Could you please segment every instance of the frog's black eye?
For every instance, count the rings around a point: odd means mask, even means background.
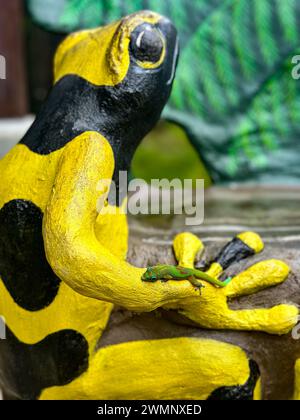
[[[133,32],[131,36],[130,48],[131,52],[135,59],[141,62],[157,63],[161,59],[164,47],[164,44],[162,36],[158,29],[155,28],[150,25],[144,25]]]

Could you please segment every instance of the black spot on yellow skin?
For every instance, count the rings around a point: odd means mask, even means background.
[[[5,340],[0,340],[0,385],[11,398],[24,399],[34,399],[38,398],[42,390],[48,387],[53,386],[66,385],[76,378],[88,368],[88,345],[84,337],[74,330],[62,330],[48,336],[41,341],[33,345],[29,345],[22,343],[15,337],[11,331],[7,328]]]
[[[10,294],[16,303],[23,308],[30,311],[36,311],[42,309],[50,304],[54,299],[57,293],[60,282],[59,278],[55,275],[46,259],[42,234],[42,221],[43,215],[40,209],[32,203],[24,200],[13,200],[6,204],[0,211],[0,276]]]
[[[207,400],[253,400],[255,387],[260,375],[259,367],[255,361],[251,360],[249,361],[250,375],[248,381],[244,385],[232,386],[228,386],[222,387],[214,391]]]
[[[234,263],[240,261],[245,258],[249,257],[255,254],[255,251],[246,244],[240,239],[236,237],[231,241],[221,250],[219,254],[215,260],[224,270]]]

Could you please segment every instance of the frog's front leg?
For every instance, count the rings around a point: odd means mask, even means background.
[[[103,193],[98,191],[99,180],[111,180],[114,169],[114,157],[111,147],[104,137],[95,132],[85,132],[70,142],[65,148],[57,172],[52,194],[48,203],[43,220],[43,235],[47,258],[52,268],[59,278],[80,294],[90,297],[110,302],[136,312],[151,311],[165,304],[189,297],[199,298],[199,293],[188,283],[181,285],[174,282],[165,284],[158,282],[154,285],[142,282],[141,278],[146,270],[132,266],[116,255],[111,253],[98,239],[95,232],[95,226],[99,210],[97,205]]]

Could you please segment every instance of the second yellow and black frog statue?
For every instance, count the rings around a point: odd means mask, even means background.
[[[115,304],[135,312],[152,311],[160,307],[175,309],[205,328],[259,330],[280,335],[287,332],[296,324],[298,309],[291,305],[280,305],[270,309],[231,311],[227,305],[227,298],[283,282],[290,270],[283,262],[271,260],[258,263],[234,278],[230,284],[222,289],[207,283],[201,293],[187,280],[149,283],[141,281],[146,269],[136,268],[126,262],[128,232],[125,214],[120,210],[126,201],[105,203],[108,190],[99,188],[99,180],[112,179],[118,184],[119,170],[128,170],[132,156],[141,140],[155,125],[169,96],[175,73],[178,51],[178,37],[171,21],[151,12],[139,12],[106,27],[78,32],[67,37],[58,49],[55,59],[55,83],[49,96],[34,123],[22,140],[0,162],[0,313],[6,320],[6,340],[0,340],[0,385],[6,398],[29,399],[89,399],[190,398],[205,399],[213,395],[234,397],[236,388],[253,399],[259,396],[258,370],[241,348],[227,343],[186,337],[128,342],[96,349]],[[238,236],[211,266],[208,272],[215,277],[235,258],[259,252],[263,246],[259,237],[252,233],[245,233]],[[202,242],[190,234],[182,234],[176,238],[174,248],[181,266],[191,267]]]

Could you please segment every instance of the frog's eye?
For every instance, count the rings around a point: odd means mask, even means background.
[[[164,43],[163,36],[160,31],[156,28],[149,25],[143,25],[143,26],[134,31],[131,36],[130,49],[133,56],[138,62],[143,63],[155,64],[161,61],[164,50]]]

